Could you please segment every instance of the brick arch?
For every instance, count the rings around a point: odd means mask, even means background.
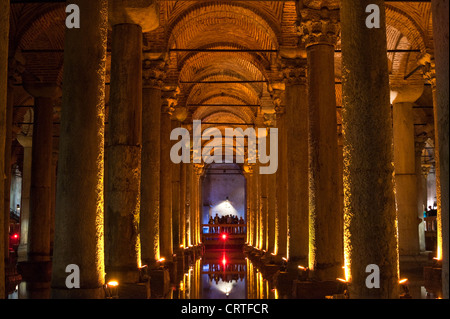
[[[168,9],[169,15],[167,22],[166,35],[169,48],[171,43],[170,39],[174,33],[174,29],[186,20],[193,16],[200,14],[203,12],[210,12],[212,8],[217,8],[216,13],[217,11],[228,12],[234,12],[241,16],[244,14],[255,19],[259,23],[266,26],[272,31],[276,38],[280,37],[282,32],[280,24],[280,14],[282,13],[283,3],[272,3],[268,2],[262,4],[257,7],[255,5],[242,2],[237,3],[233,2],[226,2],[224,1],[220,3],[208,2],[191,3],[187,2],[176,2],[172,9]]]

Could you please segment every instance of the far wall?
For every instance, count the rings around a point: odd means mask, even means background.
[[[202,223],[207,224],[210,216],[214,217],[217,213],[219,217],[221,216],[230,214],[234,216],[245,218],[246,197],[245,190],[245,177],[242,175],[221,174],[219,175],[207,174],[202,183],[202,192],[203,206]],[[229,202],[225,202],[228,196]]]

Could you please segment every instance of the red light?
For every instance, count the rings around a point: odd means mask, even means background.
[[[226,240],[227,239],[227,235],[226,234],[222,234],[222,236],[221,236],[223,240]]]
[[[225,257],[223,257],[222,262],[223,265],[225,266],[227,263],[227,261]]]
[[[19,237],[18,234],[14,234],[12,237],[13,239],[17,239]]]

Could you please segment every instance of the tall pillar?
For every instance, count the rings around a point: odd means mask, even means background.
[[[171,145],[170,141],[171,127],[171,116],[176,102],[175,95],[175,90],[163,91],[163,97],[161,113],[161,125],[160,148],[161,149],[160,160],[160,250],[161,257],[165,258],[166,261],[171,262],[173,253],[172,213],[172,164],[170,157],[170,153]]]
[[[186,247],[189,247],[193,245],[191,227],[191,222],[192,200],[192,185],[193,165],[194,164],[190,163],[189,164],[185,164],[186,166],[186,209],[185,213],[186,241]]]
[[[54,240],[55,224],[55,220],[56,198],[56,193],[57,171],[58,155],[58,151],[53,149],[52,155],[52,159],[51,182],[51,194],[50,227],[50,249],[51,255],[53,254]]]
[[[5,147],[6,125],[7,86],[7,78],[9,39],[9,26],[10,2],[6,0],[1,0],[0,3],[0,167],[4,167],[5,154],[4,153]],[[0,259],[0,297],[1,299],[5,298],[5,264],[2,257]],[[0,205],[0,229],[4,229],[5,225],[5,213],[3,205]],[[0,257],[5,255],[4,247],[5,243],[4,236],[0,236]],[[4,203],[4,184],[2,179],[0,185],[0,203]]]
[[[393,175],[392,126],[387,56],[385,6],[383,0],[376,0],[369,2],[378,6],[380,10],[380,28],[367,28],[365,24],[367,1],[353,0],[342,0],[340,9],[342,57],[343,103],[344,171],[344,198],[345,202],[344,223],[344,249],[346,278],[349,282],[349,290],[350,298],[398,298],[398,254],[396,218]],[[366,267],[371,264],[379,266],[380,282],[380,289],[369,289],[366,285]]]
[[[259,243],[259,239],[260,231],[259,225],[260,219],[259,221],[260,199],[260,177],[259,168],[256,163],[253,167],[253,174],[252,183],[253,181],[252,190],[253,201],[252,210],[252,219],[253,237],[252,242],[253,240],[253,245],[256,249],[260,249]]]
[[[40,277],[39,280],[50,280],[50,239],[52,196],[51,188],[52,184],[53,130],[53,107],[54,101],[59,95],[60,91],[59,87],[52,85],[24,84],[25,89],[34,97],[34,119],[32,143],[31,177],[30,192],[28,234],[28,240],[27,263],[33,272],[32,278],[28,278],[29,273],[26,271],[23,276],[25,281],[30,281]]]
[[[187,164],[181,162],[180,171],[180,200],[179,204],[180,208],[180,223],[179,227],[180,245],[179,247],[183,249],[187,247],[186,224],[186,212],[187,208],[186,203],[186,194],[187,172]]]
[[[421,252],[425,251],[425,225],[424,216],[423,212],[427,209],[427,174],[424,170],[422,164],[422,153],[425,146],[425,138],[421,138],[420,140],[415,142],[415,171],[417,183],[416,185],[417,191],[417,198],[416,202],[417,216],[419,219],[419,225],[418,229],[419,237],[419,248]]]
[[[105,266],[108,279],[114,279],[124,282],[134,282],[139,279],[138,266],[140,262],[138,239],[140,202],[140,173],[142,110],[142,29],[140,25],[128,23],[112,25],[111,74],[109,116],[109,141],[107,142],[106,171],[108,175],[105,192]]]
[[[412,86],[397,88],[391,88],[393,94],[396,94],[393,104],[393,144],[394,154],[395,192],[398,220],[399,252],[400,256],[407,256],[418,255],[420,251],[419,244],[417,206],[417,179],[415,167],[415,145],[414,141],[415,137],[413,111],[413,103],[422,95],[423,84],[419,88]]]
[[[246,163],[244,166],[244,174],[246,178],[246,220],[247,225],[246,230],[246,240],[249,247],[253,246],[253,228],[252,226],[253,212],[252,208],[253,204],[253,198],[254,198],[252,194],[253,190],[253,165]]]
[[[146,56],[143,63],[142,123],[141,177],[141,188],[140,219],[139,223],[140,229],[141,255],[142,264],[151,267],[160,259],[160,235],[159,231],[160,213],[160,147],[161,139],[160,135],[161,103],[161,92],[162,82],[165,72],[165,63],[163,59],[151,60]]]
[[[104,107],[107,33],[108,28],[107,1],[80,0],[76,2],[82,13],[80,17],[82,29],[67,29],[65,37],[63,89],[57,189],[55,225],[55,239],[52,268],[52,298],[104,298],[104,274],[103,202],[103,172],[104,126],[105,116]],[[80,289],[68,289],[66,285],[67,272],[66,267],[71,264],[78,265],[80,272]]]
[[[438,229],[442,234],[437,238],[441,243],[441,248],[438,241],[438,247],[442,252],[438,258],[442,260],[442,270],[443,298],[449,298],[449,236],[449,202],[447,194],[449,193],[449,139],[448,135],[449,127],[449,81],[448,77],[449,71],[449,2],[444,0],[433,0],[431,4],[433,21],[433,36],[435,53],[436,69],[436,98],[435,119],[436,145],[437,143],[439,161],[436,163],[439,168],[436,172],[436,178],[439,179],[439,194],[443,194],[438,201]]]
[[[280,90],[275,93],[280,95],[275,98],[276,121],[278,130],[278,158],[277,183],[276,188],[278,220],[277,247],[277,256],[280,258],[287,258],[288,230],[288,219],[287,215],[288,209],[288,189],[287,154],[287,139],[286,118],[284,102]]]
[[[32,146],[32,136],[18,135],[17,138],[19,142],[23,147],[24,151],[23,161],[22,184],[21,208],[20,213],[20,241],[18,249],[18,261],[19,263],[27,260],[28,242],[28,230],[30,210],[30,199],[31,177]]]
[[[319,280],[333,280],[342,274],[343,252],[341,244],[343,237],[341,225],[343,217],[340,210],[339,201],[339,168],[336,162],[338,155],[336,106],[334,64],[335,45],[339,31],[339,10],[330,10],[325,7],[320,10],[311,9],[306,7],[300,10],[302,24],[300,26],[299,33],[306,47],[308,66],[309,133],[309,145],[310,163],[309,178],[310,241],[309,264],[313,277]]]
[[[175,251],[178,250],[180,243],[180,230],[179,232],[180,224],[180,204],[179,206],[180,198],[180,168],[181,164],[172,163],[172,212],[173,224],[172,222],[173,227],[172,231],[173,235],[173,248]],[[172,120],[172,130],[180,126],[180,123],[176,120]]]
[[[287,150],[285,157],[287,173],[287,192],[288,244],[288,259],[296,270],[299,263],[306,267],[308,260],[308,240],[309,236],[308,225],[308,197],[308,119],[306,115],[308,114],[308,95],[306,81],[306,60],[301,58],[297,58],[288,60],[284,59],[284,66],[283,72],[285,77],[286,93],[286,105],[284,119],[285,130],[283,132]],[[279,140],[279,147],[282,147],[283,140]]]

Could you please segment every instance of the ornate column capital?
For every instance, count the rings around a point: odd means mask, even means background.
[[[278,89],[272,89],[270,92],[270,94],[274,104],[274,109],[277,115],[282,114],[284,114],[285,104],[284,102],[285,98],[285,91],[284,89],[280,89],[276,88]]]
[[[298,10],[297,32],[303,43],[305,43],[306,47],[317,44],[324,44],[335,45],[338,39],[340,32],[340,22],[339,24],[340,13],[339,9],[331,10],[325,7],[321,9],[312,9],[305,6]]]
[[[288,59],[282,58],[282,69],[284,80],[287,85],[291,85],[306,84],[307,63],[307,59],[303,58]]]
[[[8,62],[8,82],[11,84],[17,84],[22,82],[22,76],[25,71],[26,60],[25,59],[20,51],[18,51],[11,57],[9,57]]]
[[[150,88],[161,89],[163,85],[166,75],[168,65],[164,59],[160,59],[154,60],[148,58],[144,58],[143,63],[142,82],[143,88]]]
[[[193,168],[194,166],[194,172],[199,176],[203,175],[204,171],[204,164],[202,163],[194,163],[193,166],[194,164]]]
[[[166,114],[172,115],[178,102],[177,97],[178,99],[179,89],[178,87],[174,88],[170,88],[162,91],[162,97],[161,95],[162,100],[162,104],[161,113]]]
[[[125,24],[133,24],[140,25],[143,32],[148,32],[156,29],[159,25],[159,13],[160,15],[159,1],[153,0],[110,0],[108,3],[108,17],[110,25]]]
[[[436,67],[434,58],[432,54],[428,52],[426,52],[422,54],[422,55],[418,60],[418,64],[422,66],[423,76],[426,81],[430,83],[433,89],[435,89],[436,85]]]

